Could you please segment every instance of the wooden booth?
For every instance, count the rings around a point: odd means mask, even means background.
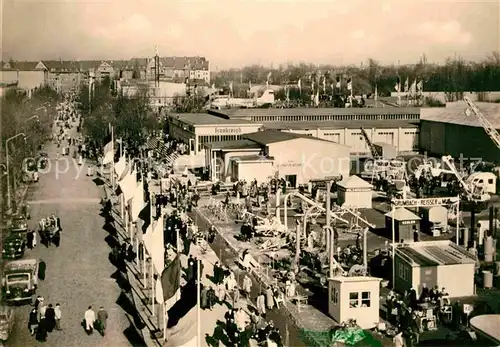
[[[352,208],[372,208],[372,194],[373,186],[369,183],[359,177],[354,175],[346,178],[337,184],[338,188],[338,198],[337,202],[340,206],[345,205]]]
[[[350,277],[338,276],[329,279],[329,314],[336,322],[341,323],[353,318],[362,329],[373,329],[379,322],[379,311],[380,283],[381,279],[376,277],[360,276]]]
[[[394,227],[395,241],[399,243],[402,239],[406,243],[414,241],[414,231],[420,232],[420,222],[421,218],[419,216],[405,208],[401,207],[394,209],[394,216],[392,216],[392,211],[385,214],[386,220],[386,230],[388,230],[390,235],[392,235],[392,218],[394,218]]]

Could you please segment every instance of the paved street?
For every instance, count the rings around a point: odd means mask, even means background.
[[[63,317],[61,323],[63,330],[50,333],[45,345],[67,347],[92,346],[131,346],[123,332],[130,325],[122,309],[115,302],[121,291],[110,276],[117,270],[108,262],[109,248],[104,239],[107,234],[102,228],[103,220],[99,215],[101,191],[86,175],[86,169],[78,176],[79,167],[71,159],[68,171],[56,177],[55,154],[57,150],[55,144],[50,144],[44,150],[50,155],[52,168],[49,172],[40,175],[40,181],[31,188],[28,194],[29,203],[32,207],[30,227],[38,229],[38,220],[53,213],[60,217],[63,230],[61,237],[61,246],[48,248],[39,244],[35,250],[27,251],[25,258],[39,257],[47,263],[46,279],[39,284],[38,294],[43,296],[47,303],[60,303]],[[96,312],[101,304],[108,311],[109,317],[106,337],[101,337],[97,332],[88,337],[81,326],[84,312],[90,304]],[[27,322],[30,306],[16,307],[16,323],[7,346],[35,346],[40,344],[29,334]],[[61,162],[59,171],[64,171],[65,165]]]

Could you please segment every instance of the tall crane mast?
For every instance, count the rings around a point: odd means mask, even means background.
[[[371,154],[374,159],[376,159],[380,157],[380,155],[377,149],[374,144],[373,144],[369,138],[368,134],[366,132],[362,126],[360,129],[364,139],[368,146],[370,150]]]
[[[467,105],[466,114],[468,117],[473,113],[477,118],[487,134],[497,147],[500,150],[500,135],[493,125],[490,123],[477,107],[469,98],[465,97],[463,99]]]

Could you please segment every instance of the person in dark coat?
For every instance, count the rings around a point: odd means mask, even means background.
[[[47,320],[44,319],[40,320],[38,327],[36,331],[36,340],[40,342],[46,342],[47,338],[46,321]]]
[[[188,265],[186,274],[187,280],[188,281],[192,279],[194,277],[195,273],[195,262],[194,258],[190,255],[188,259]]]
[[[185,255],[189,255],[191,245],[192,241],[190,237],[187,235],[186,236],[183,240],[184,252]]]
[[[208,241],[211,245],[214,241],[216,236],[216,231],[214,226],[213,225],[209,228],[208,237]]]
[[[217,298],[215,292],[215,290],[211,287],[210,287],[207,292],[207,305],[208,309],[212,310],[213,306],[217,303]]]
[[[61,246],[60,245],[60,238],[61,236],[59,228],[54,234],[52,238],[52,243],[57,247]]]
[[[27,233],[27,245],[28,249],[33,249],[34,247],[34,232],[33,230],[29,230]]]
[[[59,231],[63,231],[62,230],[61,222],[59,217],[56,217],[56,225]]]
[[[53,304],[49,304],[45,312],[45,324],[47,332],[50,333],[53,331],[56,325],[55,315],[55,311],[52,305]]]
[[[203,286],[202,290],[201,288],[200,299],[200,305],[202,309],[204,309],[208,308],[208,291],[207,287]]]
[[[38,278],[41,280],[45,280],[46,267],[46,263],[42,260],[39,261]]]
[[[30,311],[29,316],[28,327],[32,336],[36,333],[36,329],[37,329],[39,324],[38,319],[38,314],[36,308],[34,308]]]

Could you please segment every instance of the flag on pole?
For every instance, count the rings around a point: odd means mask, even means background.
[[[411,95],[415,96],[417,91],[417,80],[415,79],[411,86],[410,91]]]
[[[165,258],[164,235],[164,221],[162,215],[157,221],[152,231],[151,241],[153,246],[150,252],[154,268],[158,274],[162,273],[165,267]]]
[[[272,72],[270,71],[267,76],[267,83],[271,82],[270,81],[270,77],[271,79]]]
[[[103,150],[104,154],[103,161],[102,160],[103,165],[105,165],[113,162],[114,158],[113,145],[113,140],[111,130],[110,130],[108,134],[106,136],[104,140],[105,145]]]
[[[313,80],[311,86],[311,92],[313,96],[314,94],[314,89],[315,83]]]
[[[119,182],[123,177],[123,176],[126,171],[127,164],[125,156],[122,155],[114,167],[115,173]]]
[[[178,298],[180,293],[181,286],[180,285],[180,278],[181,266],[180,257],[178,254],[173,261],[166,267],[165,267],[161,273],[161,282],[163,302],[167,302],[170,298]]]
[[[301,79],[299,79],[297,83],[297,85],[300,92],[301,90],[301,86],[302,88],[301,83]]]
[[[323,80],[323,91],[325,95],[326,93],[326,78],[324,75]]]
[[[401,79],[398,75],[397,77],[397,81],[395,86],[394,87],[397,92],[400,92],[401,88]]]
[[[418,91],[418,92],[422,93],[423,91],[423,80],[421,80],[417,83],[416,87]]]
[[[135,169],[131,171],[133,172],[128,172],[123,179],[119,183],[120,190],[121,190],[124,195],[124,199],[126,203],[127,202],[131,199],[132,199],[135,193],[136,185],[137,187],[136,173]]]
[[[316,106],[319,106],[319,89],[318,89],[316,94],[314,100]]]
[[[377,103],[378,97],[378,89],[377,84],[375,87],[374,98]]]
[[[337,89],[341,89],[341,80],[340,76],[336,76],[336,87]]]
[[[352,78],[349,78],[347,82],[347,90],[351,91],[352,93],[353,87],[352,82]]]
[[[142,220],[142,229],[143,233],[146,233],[151,224],[151,203],[149,200],[148,202],[142,209],[138,214],[138,220],[139,218],[141,222]]]
[[[406,94],[409,90],[409,79],[407,76],[407,78],[404,85],[404,91]]]
[[[233,91],[233,82],[231,81],[229,85],[229,89],[232,95]]]
[[[286,94],[286,100],[289,101],[290,99],[290,88],[287,86],[285,86]]]

